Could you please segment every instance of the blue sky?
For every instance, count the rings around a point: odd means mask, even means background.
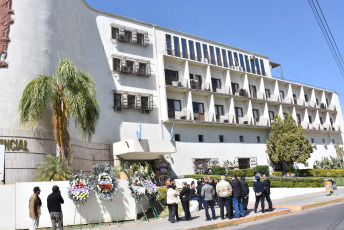
[[[312,12],[307,0],[290,0],[286,1],[266,0],[242,0],[238,1],[228,0],[207,1],[203,0],[176,0],[172,1],[154,0],[86,0],[92,7],[104,11],[154,24],[191,34],[269,56],[271,61],[282,64],[284,78],[287,79],[333,90],[339,93],[342,108],[344,112],[344,81],[335,62]],[[343,12],[344,6],[344,0],[318,0],[325,15],[343,57],[344,54],[344,16]]]

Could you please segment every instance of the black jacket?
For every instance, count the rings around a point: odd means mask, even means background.
[[[188,191],[190,191],[190,199],[197,197],[196,196],[195,192],[196,193],[197,192],[196,188],[194,189],[192,188]]]
[[[50,194],[47,199],[47,204],[49,212],[49,213],[54,212],[62,212],[61,205],[62,203],[63,205],[64,201],[62,197],[59,193],[55,192],[54,192]]]
[[[204,184],[201,184],[197,185],[197,189],[196,187],[197,191],[197,196],[200,197],[201,197],[201,193],[203,185]]]
[[[244,195],[244,190],[242,186],[242,185],[238,179],[236,179],[231,182],[233,198],[243,198],[245,194]]]
[[[245,195],[248,195],[249,193],[249,188],[247,183],[242,179],[241,178],[240,182],[242,185],[244,192]]]
[[[265,191],[268,195],[269,194],[271,193],[270,190],[271,183],[269,179],[267,178],[268,179],[264,180],[264,183],[263,181],[265,187]]]
[[[211,185],[213,188],[216,194],[216,185],[217,185],[215,181],[213,180],[211,183]]]
[[[181,201],[189,201],[190,197],[190,190],[186,187],[185,189],[184,187],[180,193],[180,197]]]
[[[255,193],[263,193],[265,191],[265,187],[263,182],[259,181],[256,181],[253,185],[253,189]]]

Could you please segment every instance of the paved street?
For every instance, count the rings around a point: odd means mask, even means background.
[[[343,230],[344,226],[343,203],[337,203],[307,210],[300,211],[285,215],[270,218],[252,222],[240,224],[241,225],[225,228],[222,229],[235,230],[239,230],[243,229],[248,230],[259,230],[272,229],[285,230],[295,229],[306,230],[310,229],[314,230]]]

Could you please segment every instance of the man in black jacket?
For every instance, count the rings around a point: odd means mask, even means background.
[[[233,208],[235,212],[235,216],[236,218],[243,217],[245,216],[243,208],[242,199],[244,196],[242,185],[237,178],[236,174],[235,176],[234,174],[232,177],[232,184],[231,182],[232,187],[233,201],[232,199],[233,204]],[[240,217],[239,214],[239,210],[240,212]]]
[[[180,197],[183,208],[185,215],[185,220],[187,221],[191,220],[191,216],[189,206],[190,194],[190,190],[187,186],[187,183],[185,182],[182,183],[182,188],[183,188],[181,192],[180,193]]]
[[[197,184],[196,191],[197,189],[197,195],[199,199],[198,201],[199,203],[199,210],[203,209],[202,208],[203,200],[201,194],[202,188],[203,186],[202,181],[198,181]]]
[[[258,176],[255,177],[257,181],[254,183],[253,188],[253,189],[255,193],[256,200],[254,210],[255,213],[257,213],[257,209],[259,204],[259,202],[261,202],[261,206],[262,212],[263,213],[265,212],[264,207],[264,201],[265,193],[264,195],[265,188],[264,183],[260,181],[260,177]]]
[[[48,196],[47,201],[48,210],[50,214],[52,225],[52,229],[55,230],[56,230],[56,224],[58,225],[59,229],[60,230],[64,229],[63,228],[63,216],[61,206],[64,202],[63,197],[62,199],[61,193],[58,186],[54,185],[52,189],[53,192]]]
[[[270,189],[271,183],[266,174],[263,175],[263,176],[265,189],[264,194],[269,206],[269,211],[273,211],[272,206],[271,198],[270,197],[270,192],[271,194]]]
[[[245,175],[242,175],[241,178],[240,182],[241,182],[243,188],[244,194],[244,196],[242,200],[243,205],[243,209],[244,209],[246,216],[247,214],[248,209],[247,211],[247,209],[249,197],[249,189],[248,185],[245,181]]]

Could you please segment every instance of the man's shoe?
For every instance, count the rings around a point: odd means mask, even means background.
[[[274,211],[272,210],[274,209],[269,209],[270,212]]]
[[[257,213],[256,209],[255,211],[254,209],[254,213]]]
[[[215,220],[218,218],[215,217],[211,219]]]
[[[210,221],[212,220],[207,218],[205,221]]]
[[[183,219],[182,218],[178,218],[177,221],[182,221]]]

